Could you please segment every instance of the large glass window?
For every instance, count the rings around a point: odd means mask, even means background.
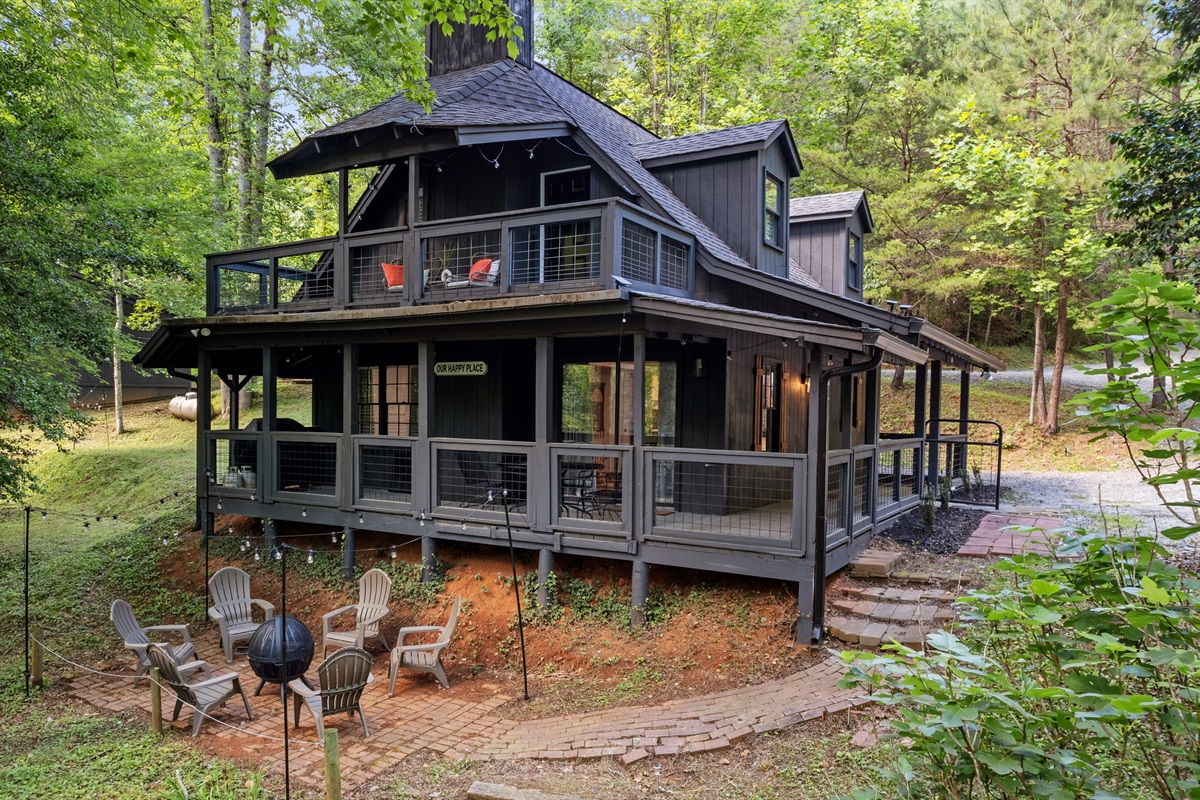
[[[619,372],[615,362],[563,363],[561,375],[561,440],[565,442],[629,445],[633,443],[633,364],[628,362],[621,363]],[[678,365],[674,362],[647,362],[645,378],[644,437],[647,446],[675,446],[676,440]]]
[[[416,365],[390,365],[386,366],[364,366],[359,368],[358,395],[358,432],[362,434],[401,436],[418,436],[418,370]]]

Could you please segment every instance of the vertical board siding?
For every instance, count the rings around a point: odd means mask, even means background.
[[[752,264],[758,263],[762,234],[757,206],[761,201],[761,178],[756,154],[712,159],[686,164],[676,164],[652,170],[655,176],[689,207],[738,254]]]
[[[794,258],[824,289],[843,297],[846,291],[847,245],[847,228],[845,220],[826,220],[810,222],[794,222],[790,224],[791,251]]]

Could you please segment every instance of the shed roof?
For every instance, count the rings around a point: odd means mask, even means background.
[[[865,191],[858,190],[801,197],[791,199],[789,205],[789,219],[796,222],[850,217],[861,209],[865,232],[870,232],[874,227]]]
[[[715,157],[767,146],[780,136],[785,136],[788,145],[785,149],[794,175],[799,175],[801,166],[787,120],[776,119],[752,124],[650,141],[634,145],[633,150],[635,156],[647,166],[653,166],[678,160],[692,160],[696,157]]]

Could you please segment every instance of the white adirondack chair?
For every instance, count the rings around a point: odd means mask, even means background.
[[[234,644],[239,641],[249,640],[261,622],[272,620],[275,606],[265,600],[250,598],[250,579],[247,573],[235,567],[227,566],[217,571],[209,580],[209,587],[214,606],[208,609],[208,616],[219,624],[222,643],[227,663],[233,660]],[[257,621],[253,618],[255,606],[263,612],[264,619]]]
[[[338,648],[350,646],[363,649],[367,639],[378,639],[386,649],[388,642],[380,628],[380,621],[390,613],[388,604],[393,583],[390,577],[380,569],[375,568],[364,574],[359,582],[359,600],[358,604],[341,607],[323,615],[323,657],[331,645]],[[351,611],[355,612],[354,629],[341,631],[333,629],[333,623],[336,618]]]

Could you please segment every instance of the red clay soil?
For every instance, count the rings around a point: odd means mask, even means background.
[[[797,604],[797,584],[658,567],[650,571],[651,597],[662,596],[670,610],[664,620],[635,633],[613,623],[579,618],[566,606],[557,621],[525,623],[525,636],[530,692],[536,703],[518,704],[508,714],[537,716],[616,705],[646,704],[749,684],[791,673],[824,656],[792,643]],[[391,616],[383,625],[390,642],[399,626],[443,624],[454,596],[463,596],[464,604],[457,635],[444,660],[455,694],[468,701],[503,694],[519,698],[522,692],[516,606],[512,585],[512,569],[506,548],[439,543],[438,559],[447,564],[445,588],[432,608],[393,599]],[[319,643],[322,613],[355,600],[356,585],[334,588],[317,576],[303,575],[289,565],[288,612],[305,622]],[[561,589],[570,578],[590,581],[602,597],[613,587],[624,591],[620,596],[627,603],[630,566],[621,562],[562,556],[555,563]],[[251,572],[254,594],[281,606],[279,575],[239,553],[235,560],[212,556],[210,570],[232,563]],[[161,570],[185,584],[203,581],[203,554],[189,548],[190,558],[163,560]],[[302,549],[334,547],[327,537],[300,537],[323,530],[312,526],[281,525],[282,540]],[[235,535],[262,536],[256,519],[220,516],[216,530],[225,536],[232,525]],[[398,537],[360,531],[358,549],[388,548]],[[517,575],[537,571],[537,553],[517,550]],[[399,548],[398,557],[413,565],[420,561],[419,543]],[[368,553],[358,561],[363,570],[389,557],[386,551]],[[376,669],[386,669],[387,652],[375,644]],[[560,590],[560,604],[568,606],[567,594]],[[303,557],[292,551],[288,560]]]

